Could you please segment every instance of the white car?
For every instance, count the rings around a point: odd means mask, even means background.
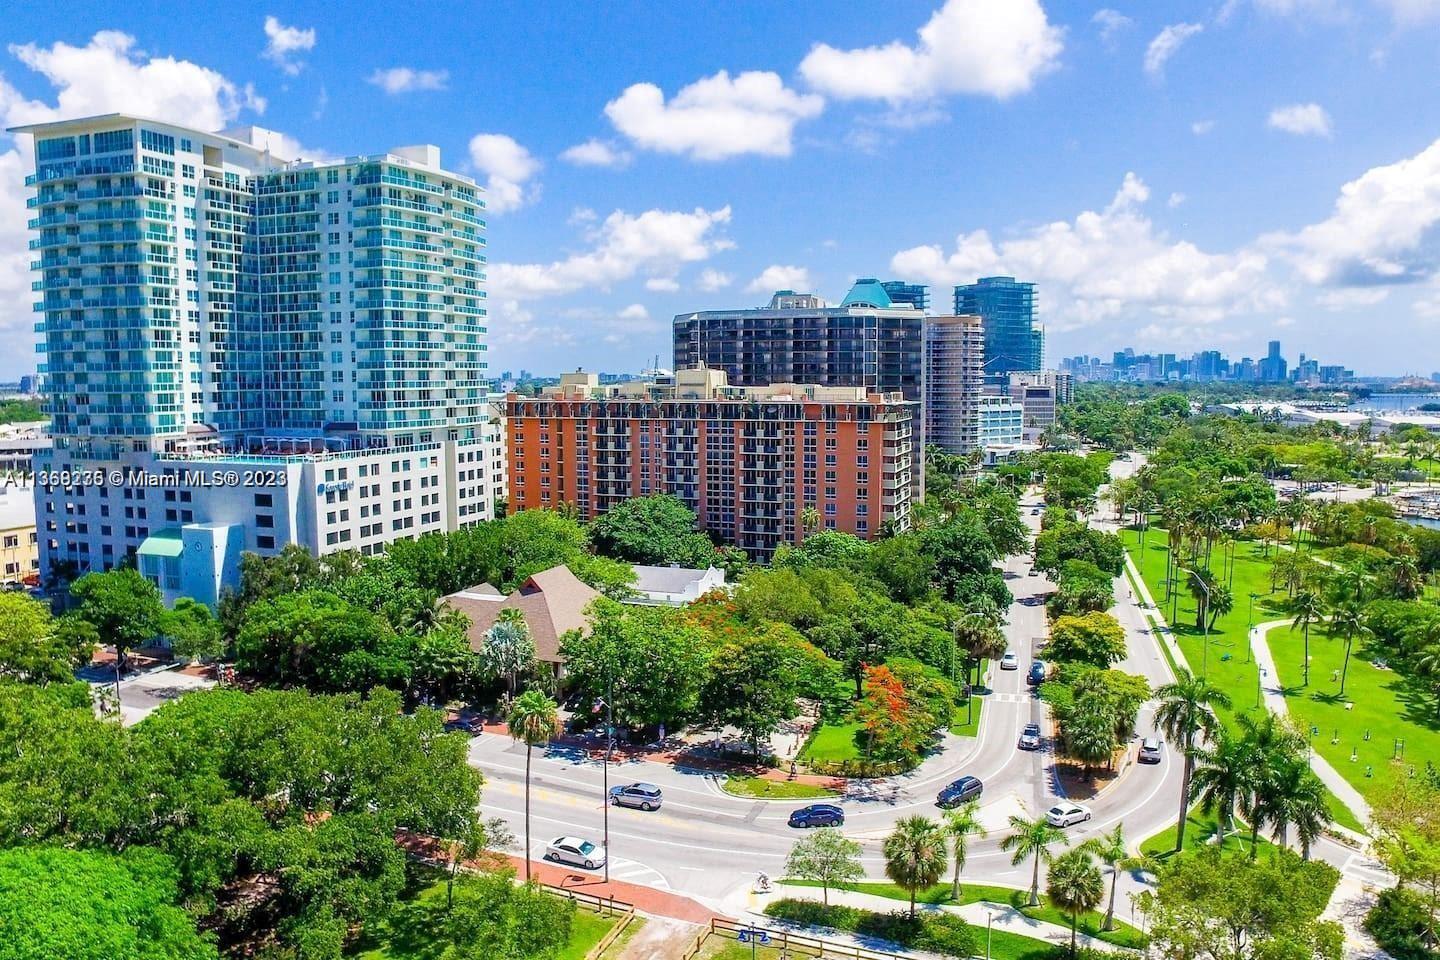
[[[1086,806],[1066,801],[1061,801],[1051,808],[1046,815],[1047,822],[1054,827],[1063,827],[1091,820],[1092,813]]]
[[[1001,658],[999,665],[1001,670],[1010,670],[1008,671],[1018,670],[1018,658],[1015,652],[1011,651],[1006,651]]]
[[[607,858],[607,852],[604,846],[577,837],[561,836],[548,844],[544,859],[558,863],[565,863],[593,870],[603,866]]]

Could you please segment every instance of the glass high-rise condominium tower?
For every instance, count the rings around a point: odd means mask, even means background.
[[[1035,283],[1018,282],[1012,277],[988,277],[979,279],[976,283],[956,286],[954,290],[954,314],[979,316],[983,322],[985,339],[984,372],[987,383],[1006,384],[1010,372],[1036,372],[1043,368],[1043,332],[1035,323]]]
[[[442,169],[438,147],[418,146],[336,160],[302,161],[276,156],[283,138],[254,126],[214,134],[127,115],[116,114],[16,128],[34,140],[32,247],[54,452],[41,469],[90,481],[36,486],[43,566],[69,561],[77,571],[108,568],[130,553],[169,594],[187,592],[208,600],[231,577],[239,549],[269,552],[297,542],[318,553],[347,548],[373,553],[394,538],[450,528],[486,517],[499,491],[486,489],[483,448],[501,437],[486,399],[483,195],[472,179]],[[237,468],[242,482],[209,486],[196,482],[196,468]]]

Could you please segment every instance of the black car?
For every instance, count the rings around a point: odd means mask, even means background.
[[[949,784],[940,791],[937,797],[937,805],[943,808],[953,807],[970,800],[977,799],[983,791],[983,784],[979,779],[973,776],[965,776]]]
[[[787,824],[792,827],[805,828],[843,825],[845,819],[843,810],[838,806],[831,804],[817,803],[799,809],[791,813]]]
[[[1033,662],[1027,676],[1027,684],[1034,686],[1038,685],[1044,682],[1046,678],[1046,667],[1043,662],[1038,660]]]

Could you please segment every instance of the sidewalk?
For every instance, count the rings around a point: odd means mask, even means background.
[[[1251,629],[1250,643],[1254,658],[1261,672],[1261,685],[1264,701],[1271,711],[1282,717],[1288,715],[1288,705],[1266,637],[1267,632],[1273,628],[1291,626],[1290,620],[1277,620],[1261,623]],[[1361,793],[1354,787],[1319,753],[1311,751],[1311,767],[1335,796],[1351,810],[1362,823],[1368,823],[1371,815],[1370,807]],[[1346,835],[1362,845],[1368,842],[1368,838],[1333,823],[1331,829]]]
[[[960,906],[917,904],[917,911],[936,913],[942,912],[959,916],[983,932],[989,920],[992,929],[1068,947],[1071,933],[1068,927],[1029,918],[1010,905],[981,901]],[[908,909],[908,902],[848,890],[830,889],[829,903],[882,913]],[[775,890],[768,894],[752,894],[746,908],[759,922],[778,923],[764,914],[764,905],[785,897],[820,901],[822,892],[817,888],[777,884]],[[1076,939],[1080,947],[1138,956],[1136,951],[1115,945],[1081,933]],[[825,939],[841,939],[828,934]]]
[[[693,899],[676,894],[618,880],[604,881],[602,872],[580,871],[543,861],[531,861],[532,878],[555,887],[570,889],[600,898],[611,898],[632,904],[639,913],[673,919],[695,924],[708,925],[711,919],[723,915]],[[515,867],[517,877],[524,879],[524,860],[516,856],[507,855],[506,859]]]

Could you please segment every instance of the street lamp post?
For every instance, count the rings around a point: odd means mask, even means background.
[[[1247,663],[1252,662],[1253,658],[1253,643],[1249,639],[1249,633],[1254,627],[1253,611],[1254,601],[1258,598],[1259,594],[1255,592],[1250,592],[1248,596],[1249,598],[1249,608],[1247,628]]]
[[[611,801],[608,780],[608,772],[613,742],[613,677],[607,670],[607,681],[606,696],[603,702],[606,711],[605,728],[605,747],[602,764],[602,800],[603,844],[605,849],[604,876],[605,883],[609,883],[611,853],[609,839],[608,824]]]
[[[991,956],[991,937],[993,918],[993,912],[987,910],[987,928],[986,951],[986,960],[990,960]]]

